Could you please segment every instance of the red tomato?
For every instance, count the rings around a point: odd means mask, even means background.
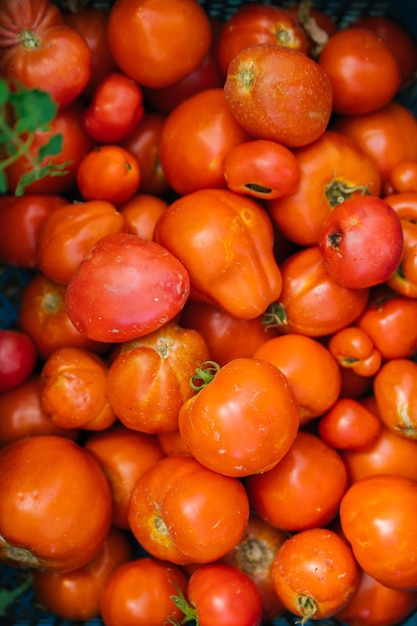
[[[128,233],[113,233],[102,238],[96,243],[87,258],[83,260],[68,284],[65,295],[65,301],[67,312],[74,326],[85,336],[96,341],[115,343],[123,342],[142,336],[159,328],[176,316],[184,305],[189,295],[189,277],[187,271],[181,262],[163,246]]]
[[[129,522],[132,532],[143,548],[153,556],[178,564],[203,563],[210,562],[220,558],[229,552],[241,537],[246,527],[249,516],[249,503],[245,489],[238,478],[224,476],[203,466],[193,458],[184,456],[164,458],[144,472],[137,481],[131,494],[129,514]]]
[[[370,113],[380,109],[391,101],[398,91],[401,81],[400,69],[396,58],[390,47],[372,31],[361,28],[350,27],[346,29],[341,29],[330,37],[320,54],[318,62],[329,78],[333,94],[333,101],[332,108],[333,112],[349,115],[356,115]],[[384,81],[379,80],[382,72],[384,76]]]
[[[289,147],[294,147],[306,145],[316,140],[323,134],[329,121],[332,108],[332,91],[329,79],[325,71],[313,60],[303,53],[289,48],[272,44],[259,44],[245,49],[236,55],[229,65],[224,90],[226,100],[230,109],[241,126],[256,139],[268,139]]]
[[[376,349],[370,336],[363,330],[356,326],[349,326],[333,334],[330,338],[328,344],[328,348],[343,369],[348,369],[361,376],[373,376],[378,370],[382,361],[381,353]]]
[[[21,331],[6,329],[0,329],[0,392],[4,392],[17,387],[29,379],[33,372],[36,364],[37,356],[37,350],[34,342],[29,335]]]
[[[367,477],[352,484],[348,489],[342,500],[340,507],[340,520],[343,533],[351,545],[356,559],[363,570],[383,585],[396,589],[417,591],[417,519],[414,513],[417,509],[417,481],[400,475],[379,474]]]
[[[21,439],[4,446],[0,451],[0,472],[4,479],[0,504],[0,560],[19,566],[25,566],[52,571],[69,571],[87,564],[100,550],[110,528],[111,516],[111,495],[107,481],[100,467],[93,457],[78,444],[65,437],[40,435]]]
[[[101,143],[117,143],[126,139],[135,129],[144,115],[143,96],[141,88],[131,79],[121,73],[111,73],[104,77],[95,90],[91,101],[82,118],[83,126],[88,134],[95,140]]]
[[[280,462],[272,469],[262,474],[248,476],[244,481],[252,508],[259,516],[274,527],[290,531],[297,531],[326,525],[336,517],[341,499],[347,487],[347,475],[343,460],[339,453],[315,435],[300,430],[290,449]]]
[[[417,160],[404,160],[395,165],[392,169],[389,175],[389,183],[394,193],[413,192],[417,192]]]
[[[360,578],[360,571],[349,545],[341,536],[331,530],[317,527],[297,533],[288,539],[277,552],[274,560],[272,572],[276,592],[289,611],[305,620],[327,618],[333,616],[349,602],[358,586]]]
[[[213,379],[182,405],[179,414],[179,429],[186,445],[197,460],[205,467],[225,475],[240,477],[267,471],[276,465],[288,451],[293,443],[298,431],[300,416],[298,403],[294,392],[287,378],[278,368],[264,360],[252,358],[242,358],[230,361],[215,373]],[[196,376],[200,376],[200,368]]]
[[[407,359],[393,359],[383,364],[374,379],[374,393],[380,418],[384,424],[399,436],[417,440],[417,419],[416,415],[417,401],[417,365],[414,361]]]
[[[331,408],[320,420],[318,426],[318,431],[321,438],[329,445],[337,449],[344,450],[358,450],[369,449],[378,439],[383,427],[381,420],[357,401],[351,398],[339,398]]]
[[[156,223],[168,205],[166,201],[153,194],[138,193],[119,208],[119,211],[124,220],[125,228],[126,232],[138,235],[144,239],[153,240],[154,232]]]
[[[210,48],[211,42],[211,28],[209,20],[203,9],[196,0],[177,0],[174,5],[170,0],[154,0],[150,2],[142,0],[118,0],[110,9],[108,24],[108,40],[111,52],[117,64],[123,72],[143,86],[154,88],[165,87],[179,80],[194,70],[202,63]]]

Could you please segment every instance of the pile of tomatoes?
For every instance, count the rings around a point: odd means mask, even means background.
[[[21,142],[1,159],[8,192],[0,197],[0,258],[3,264],[29,271],[15,325],[0,332],[0,563],[26,576],[37,606],[64,619],[79,621],[100,617],[105,626],[159,626],[192,623],[202,626],[260,626],[287,615],[304,622],[332,618],[351,626],[395,626],[417,609],[417,118],[400,101],[417,72],[417,45],[404,27],[384,16],[364,16],[341,28],[325,13],[305,1],[286,7],[259,2],[242,4],[224,21],[207,14],[196,0],[117,0],[107,8],[46,0],[3,0],[0,15],[0,73],[13,91],[19,84],[48,93],[58,110],[51,124],[37,129],[31,145]],[[62,150],[35,160],[56,134],[62,137]],[[20,195],[18,183],[27,171],[37,174]],[[12,136],[0,129],[6,146]]]

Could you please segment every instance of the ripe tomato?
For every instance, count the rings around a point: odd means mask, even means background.
[[[382,365],[374,380],[374,393],[380,417],[384,424],[399,436],[417,440],[417,425],[416,418],[417,396],[417,365],[414,361],[407,359],[392,359]]]
[[[177,591],[186,592],[187,582],[187,576],[181,568],[173,564],[149,557],[133,559],[119,566],[114,570],[102,591],[100,606],[101,617],[105,626],[162,626],[170,620],[177,620],[181,618],[182,613],[175,605],[171,596]]]
[[[56,436],[40,435],[17,440],[0,449],[0,473],[4,481],[0,506],[0,561],[52,571],[69,571],[87,564],[100,550],[110,528],[111,516],[111,495],[107,481],[100,467],[93,457],[78,444],[67,438]]]
[[[336,517],[341,499],[347,487],[347,475],[343,460],[340,454],[316,435],[300,430],[297,435],[290,449],[280,462],[272,469],[262,474],[248,476],[244,481],[252,508],[261,518],[274,527],[290,531],[297,531],[326,525]]]
[[[52,281],[66,285],[94,244],[102,237],[113,232],[120,232],[124,230],[125,224],[123,217],[116,209],[114,205],[107,201],[91,200],[92,201],[71,203],[58,208],[46,217],[37,242],[37,254],[38,268]]]
[[[100,465],[109,482],[113,501],[112,524],[118,528],[129,529],[128,518],[128,512],[131,493],[136,482],[144,471],[163,458],[164,454],[156,437],[131,430],[121,424],[117,423],[104,431],[90,434],[83,444],[84,448],[94,456]]]
[[[119,208],[119,211],[123,218],[126,232],[134,234],[151,241],[153,237],[156,223],[161,215],[169,204],[164,200],[156,195],[143,193],[138,193]]]
[[[157,434],[157,438],[160,445],[163,451],[166,456],[192,456],[191,452],[187,447],[178,429],[171,432],[162,432]]]
[[[309,4],[306,4],[301,1],[289,6],[289,10],[296,16],[297,20],[306,33],[308,42],[308,54],[315,59],[319,56],[320,52],[330,36],[337,32],[338,26],[334,18],[323,10]]]
[[[45,609],[64,619],[76,621],[88,620],[99,616],[101,591],[104,587],[113,571],[120,565],[132,559],[132,547],[128,536],[118,529],[111,528],[106,537],[100,550],[90,562],[80,568],[65,573],[37,570],[33,571],[33,585],[36,601],[42,604]]]
[[[303,53],[286,47],[272,44],[259,44],[242,50],[233,59],[229,65],[224,90],[226,100],[231,111],[241,126],[256,139],[266,139],[278,142],[288,147],[294,147],[306,145],[318,139],[324,132],[329,121],[332,108],[332,89],[327,73],[313,60]]]
[[[413,192],[417,192],[417,160],[404,160],[395,165],[392,169],[389,175],[389,179],[388,183],[392,189],[394,193]]]
[[[414,513],[417,507],[417,481],[400,475],[380,474],[366,477],[352,484],[345,493],[340,506],[340,520],[343,533],[351,545],[354,554],[361,568],[368,574],[387,587],[413,591],[417,591],[417,519]]]
[[[182,405],[179,414],[179,429],[186,445],[201,464],[210,469],[225,475],[240,477],[269,470],[277,464],[289,450],[297,434],[300,420],[300,414],[297,399],[288,379],[278,368],[264,360],[252,358],[233,359],[217,371],[212,379],[193,396]],[[196,376],[200,376],[199,369]]]
[[[176,316],[184,305],[189,295],[189,277],[187,271],[181,262],[163,246],[128,233],[113,233],[102,238],[95,244],[90,253],[82,262],[66,288],[65,302],[68,315],[74,325],[84,336],[97,341],[113,343],[123,342],[142,336],[159,328]]]
[[[195,69],[202,63],[210,48],[211,42],[211,25],[206,13],[196,0],[176,0],[175,5],[169,0],[154,0],[150,2],[142,0],[118,0],[110,9],[108,24],[108,40],[111,52],[117,64],[122,71],[143,86],[154,88],[165,87],[181,79]]]
[[[84,200],[98,200],[107,201],[116,205],[122,204],[129,200],[138,189],[140,182],[140,167],[136,158],[131,153],[120,146],[111,144],[98,146],[85,155],[79,164],[77,171],[76,180],[79,191]]]
[[[249,504],[246,492],[238,478],[221,475],[203,466],[193,458],[184,456],[164,458],[145,471],[137,481],[131,495],[129,514],[129,524],[134,535],[144,549],[155,557],[178,564],[203,563],[213,561],[220,558],[230,551],[243,534],[249,518]]]
[[[349,115],[357,115],[369,113],[380,109],[391,101],[399,89],[401,81],[400,67],[394,54],[388,45],[372,31],[351,26],[350,28],[340,30],[331,36],[321,51],[318,62],[329,78],[333,94],[333,101],[332,108],[333,112]],[[384,76],[384,81],[379,80],[382,72]]]
[[[281,275],[273,254],[273,229],[268,216],[263,208],[256,200],[238,195],[228,190],[218,189],[202,189],[177,199],[162,214],[155,227],[155,240],[182,261],[189,273],[191,285],[190,297],[197,300],[207,302],[243,319],[252,319],[262,314],[266,308],[281,292]],[[194,210],[197,205],[200,211]]]
[[[110,365],[107,378],[107,396],[120,422],[129,428],[150,434],[178,430],[178,417],[181,406],[189,398],[196,393],[190,385],[190,379],[197,367],[210,358],[209,352],[204,340],[198,331],[191,329],[184,329],[172,321],[166,323],[160,328],[140,338],[121,344],[119,353]]]
[[[0,329],[0,392],[4,392],[17,387],[29,379],[34,371],[37,359],[37,351],[35,343],[28,334],[17,330],[5,329]]]
[[[301,425],[319,416],[329,409],[339,397],[341,390],[341,377],[340,370],[334,358],[325,346],[313,338],[293,333],[266,340],[255,352],[252,357],[268,361],[280,369],[287,378],[294,391],[299,407]]]
[[[321,438],[329,445],[340,450],[358,450],[369,449],[378,439],[383,427],[381,420],[373,413],[356,400],[351,398],[339,398],[325,415],[322,416],[318,424],[318,432]]]
[[[382,361],[381,353],[376,349],[370,336],[362,329],[356,326],[349,326],[333,334],[326,345],[337,361],[340,367],[349,369],[361,376],[373,376],[378,370]]]
[[[30,88],[37,88],[47,91],[60,107],[65,107],[79,96],[89,81],[91,74],[91,55],[89,47],[81,35],[66,24],[60,11],[53,3],[46,0],[23,0],[17,4],[12,0],[2,1],[0,49],[0,72],[2,77],[19,81]]]
[[[297,533],[288,539],[277,552],[274,560],[272,572],[276,592],[286,607],[294,614],[300,616],[303,620],[328,618],[334,615],[348,603],[358,586],[360,578],[360,571],[349,545],[342,537],[332,530],[317,527]]]
[[[189,98],[179,105],[168,115],[162,130],[159,147],[161,164],[167,181],[174,191],[181,195],[188,194],[197,190],[211,188],[226,188],[223,166],[223,159],[234,146],[249,140],[250,136],[237,122],[227,106],[223,88],[203,90]]]

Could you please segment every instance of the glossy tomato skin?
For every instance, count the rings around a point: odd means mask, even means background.
[[[182,405],[179,414],[179,429],[186,444],[196,459],[203,465],[214,471],[229,476],[241,477],[264,472],[276,465],[289,450],[298,432],[300,418],[298,402],[287,377],[271,363],[255,358],[233,360],[218,370],[210,382]]]
[[[30,336],[23,332],[17,330],[7,329],[0,329],[0,392],[4,392],[17,387],[29,379],[34,371],[37,359],[37,351],[36,346]]]
[[[177,564],[206,563],[220,558],[230,550],[241,537],[246,527],[249,516],[249,504],[247,494],[239,479],[221,475],[204,467],[193,458],[176,456],[163,459],[147,470],[137,481],[131,495],[129,514],[129,524],[134,535],[145,550],[154,556]]]
[[[45,0],[25,0],[17,3],[12,0],[5,0],[2,5],[2,28],[0,65],[1,75],[5,78],[19,81],[30,88],[37,88],[47,91],[60,107],[65,107],[79,96],[90,79],[91,73],[91,55],[89,47],[81,35],[66,24],[58,8],[52,3]]]
[[[343,497],[340,507],[340,520],[343,533],[351,545],[356,559],[363,570],[384,585],[396,589],[415,591],[417,587],[417,554],[415,546],[417,539],[416,529],[417,521],[414,514],[417,504],[417,481],[400,475],[380,474],[364,478],[352,484]]]
[[[399,436],[417,440],[416,406],[417,400],[417,364],[409,359],[391,359],[382,365],[375,377],[373,387],[379,415],[384,424]]]
[[[209,51],[211,43],[211,28],[209,20],[202,7],[194,0],[180,0],[173,5],[169,0],[154,0],[150,3],[143,0],[118,0],[110,10],[108,25],[108,41],[112,55],[121,70],[144,87],[159,88],[165,87],[181,79],[200,65]]]
[[[73,323],[83,335],[97,341],[116,343],[130,340],[153,331],[175,317],[184,305],[189,295],[189,279],[188,272],[180,261],[163,246],[154,242],[150,242],[130,233],[114,233],[99,240],[90,253],[82,262],[66,288],[65,301],[68,314]]]
[[[363,330],[357,326],[353,325],[344,328],[331,336],[327,344],[328,348],[335,358],[342,369],[352,371],[360,376],[373,376],[378,370],[381,365],[382,359],[381,353],[376,349],[370,336]]]
[[[156,224],[154,239],[183,262],[189,273],[191,286],[189,296],[197,300],[210,303],[240,318],[251,319],[259,316],[281,291],[281,275],[273,253],[273,232],[271,223],[262,206],[253,199],[240,196],[228,190],[218,189],[203,189],[182,197],[170,204]]]
[[[256,139],[268,139],[292,148],[309,144],[319,138],[325,130],[329,121],[332,108],[332,92],[330,82],[325,71],[304,53],[286,47],[269,44],[259,44],[245,49],[236,55],[229,65],[224,90],[226,100],[230,109],[241,126]]]
[[[357,400],[350,398],[339,398],[325,415],[322,416],[318,425],[318,431],[321,438],[329,445],[340,450],[358,450],[369,449],[378,439],[383,427],[381,420],[375,414],[368,410]]]
[[[168,202],[153,194],[141,193],[136,194],[128,201],[119,208],[120,213],[123,218],[126,232],[132,233],[149,240],[153,240],[156,223],[168,205]]]
[[[3,488],[0,509],[1,540],[0,545],[1,561],[18,565],[26,565],[51,571],[68,571],[83,566],[95,556],[100,549],[110,528],[111,516],[111,496],[107,480],[95,459],[78,444],[64,437],[48,435],[40,435],[17,440],[3,447],[0,452],[0,472],[8,488]]]

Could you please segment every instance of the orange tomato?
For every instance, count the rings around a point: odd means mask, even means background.
[[[135,234],[147,240],[153,240],[153,237],[156,223],[168,205],[166,201],[156,195],[143,193],[138,193],[119,208],[120,215],[123,217],[125,230],[129,233]]]

